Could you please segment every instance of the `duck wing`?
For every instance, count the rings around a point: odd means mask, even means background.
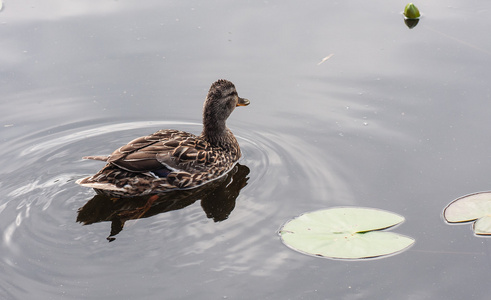
[[[206,163],[214,159],[212,148],[207,142],[197,138],[195,135],[186,132],[175,130],[161,130],[151,135],[144,136],[131,141],[127,145],[123,146],[112,153],[106,161],[122,169],[132,172],[142,173],[151,171],[160,177],[164,177],[171,172],[187,172],[191,173],[204,170]]]

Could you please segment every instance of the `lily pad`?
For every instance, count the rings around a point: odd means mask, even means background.
[[[491,216],[487,215],[476,220],[473,227],[475,233],[479,235],[490,235],[491,233]]]
[[[386,255],[401,251],[414,243],[414,239],[391,232],[375,231],[391,227],[404,221],[404,217],[393,213],[377,209],[354,207],[337,207],[303,214],[289,221],[281,228],[279,233],[284,244],[293,249],[302,253],[319,256],[333,258],[351,259],[375,257]]]
[[[459,223],[477,220],[473,227],[475,233],[479,235],[491,235],[491,192],[482,192],[465,196],[452,201],[444,210],[443,214],[446,221],[450,223]]]

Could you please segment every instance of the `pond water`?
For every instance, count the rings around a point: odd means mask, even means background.
[[[491,101],[491,49],[489,1],[438,1],[415,3],[424,15],[417,26],[410,30],[405,25],[401,13],[407,3],[395,1],[248,1],[243,3],[188,1],[4,1],[0,16],[0,89],[1,95],[0,126],[0,230],[0,298],[5,299],[441,299],[488,299],[491,289],[489,283],[491,240],[474,236],[469,225],[449,226],[442,220],[441,211],[450,201],[466,194],[491,189],[491,140],[489,136]],[[89,226],[77,221],[79,209],[95,196],[94,191],[74,184],[76,179],[95,173],[103,164],[80,159],[83,155],[105,155],[134,138],[168,127],[200,133],[202,102],[211,83],[221,77],[234,82],[240,95],[251,100],[251,106],[237,108],[227,122],[244,151],[238,171],[225,184],[238,183],[230,195],[222,195],[224,211],[215,212],[199,197],[177,207],[170,204],[141,218],[128,217],[122,230],[108,242],[112,224],[103,217]],[[406,216],[406,222],[392,230],[417,240],[409,250],[389,257],[358,261],[322,259],[297,253],[281,244],[277,231],[284,222],[302,213],[336,206],[376,207]]]

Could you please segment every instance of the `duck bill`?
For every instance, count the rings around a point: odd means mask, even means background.
[[[250,101],[248,99],[242,98],[239,97],[239,98],[238,102],[236,106],[246,106],[250,104]]]

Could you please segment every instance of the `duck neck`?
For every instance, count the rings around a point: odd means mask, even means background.
[[[201,136],[209,142],[214,146],[226,148],[230,142],[230,135],[232,135],[230,131],[226,126],[225,122],[206,122],[203,129]]]

